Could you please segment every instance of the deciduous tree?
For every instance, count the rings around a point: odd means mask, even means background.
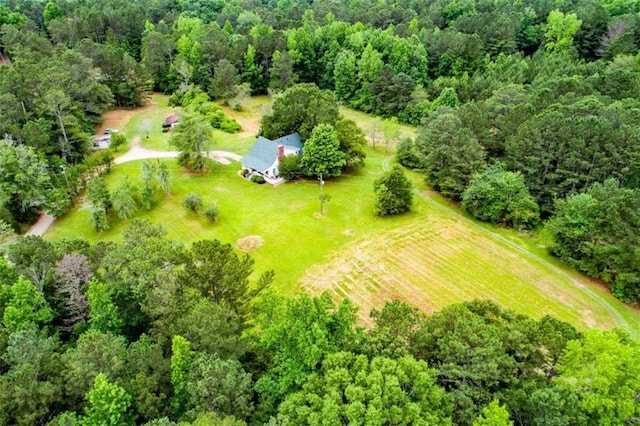
[[[313,129],[320,124],[329,124],[333,126],[339,119],[338,105],[333,93],[327,90],[321,90],[314,84],[307,83],[295,85],[286,90],[283,94],[275,99],[272,113],[263,117],[261,124],[261,132],[266,138],[275,139],[296,132],[300,134],[303,141],[307,140],[311,135]]]
[[[313,131],[304,146],[302,160],[306,173],[313,176],[318,176],[324,178],[340,176],[342,172],[342,167],[346,165],[345,154],[340,149],[340,142],[335,130],[331,125],[325,124],[319,124]]]
[[[451,424],[451,404],[444,390],[436,384],[435,371],[429,368],[425,362],[417,361],[408,355],[395,360],[376,356],[371,361],[364,355],[357,355],[347,352],[339,352],[327,356],[322,363],[322,368],[308,378],[301,391],[289,395],[279,407],[279,417],[291,423],[317,425],[329,423],[334,424],[432,424],[447,425]]]

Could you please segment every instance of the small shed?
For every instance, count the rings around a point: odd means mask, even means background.
[[[111,135],[109,134],[102,134],[100,135],[95,135],[93,138],[92,148],[95,150],[103,149],[107,149],[110,147],[111,139]]]
[[[162,128],[167,130],[173,128],[178,124],[180,120],[180,116],[177,114],[173,114],[166,117],[162,126]]]

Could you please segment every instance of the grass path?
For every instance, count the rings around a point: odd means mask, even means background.
[[[585,284],[583,280],[576,279],[563,269],[554,265],[548,261],[497,233],[490,230],[474,221],[467,219],[468,224],[474,227],[484,233],[489,238],[497,239],[512,250],[518,252],[522,256],[527,258],[539,264],[545,268],[551,273],[559,275],[567,282],[571,284],[579,291],[585,294],[594,302],[609,313],[617,325],[636,335],[640,335],[639,318],[627,319],[618,310],[614,309],[610,303],[597,293],[595,288],[598,284]],[[444,211],[446,208],[421,192],[416,190],[418,196],[433,208],[438,208]],[[635,314],[640,314],[636,309]]]

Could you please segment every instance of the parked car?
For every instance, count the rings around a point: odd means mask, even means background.
[[[118,133],[119,132],[118,129],[112,128],[106,128],[104,132],[106,134]]]

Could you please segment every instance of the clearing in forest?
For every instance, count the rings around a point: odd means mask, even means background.
[[[214,164],[209,172],[202,175],[186,174],[172,158],[168,160],[174,184],[171,197],[161,197],[151,211],[139,210],[136,216],[163,225],[171,238],[187,242],[213,238],[250,252],[255,261],[256,275],[270,269],[276,272],[275,288],[286,295],[306,291],[316,294],[326,290],[338,298],[349,297],[359,306],[362,320],[366,323],[371,308],[382,306],[385,300],[400,299],[416,305],[429,313],[448,304],[477,298],[490,299],[517,311],[537,318],[548,314],[581,327],[621,327],[640,337],[640,313],[617,300],[602,286],[565,267],[536,245],[535,240],[512,231],[482,224],[470,219],[457,207],[426,187],[421,174],[409,173],[417,187],[414,212],[399,217],[379,218],[373,214],[373,182],[393,160],[393,155],[380,146],[375,150],[367,150],[366,168],[349,175],[327,181],[324,189],[331,197],[326,215],[319,216],[319,186],[316,180],[304,180],[274,187],[254,184],[238,177],[239,164],[234,162],[228,165]],[[46,238],[55,239],[80,235],[90,240],[118,239],[127,223],[114,218],[110,230],[103,233],[92,231],[88,206],[82,205],[55,223]],[[218,223],[210,224],[200,215],[188,214],[181,205],[183,197],[191,191],[202,195],[206,203],[217,201],[220,212]],[[141,123],[160,117],[168,110],[165,97],[154,95],[155,108],[133,110],[123,131],[132,137],[140,135]],[[245,132],[253,133],[268,103],[268,98],[256,98],[241,112],[224,111],[246,126]],[[139,182],[141,161],[116,165],[106,180],[112,190],[125,174],[134,182]],[[215,147],[243,154],[253,142],[253,136],[225,135]],[[355,119],[365,131],[375,119],[343,108],[346,117]],[[158,131],[158,138],[149,137],[154,146],[147,146],[143,137],[142,147],[161,149],[168,136]],[[104,127],[119,127],[109,117]],[[110,113],[123,120],[126,114]]]
[[[328,291],[337,298],[350,297],[360,308],[361,321],[367,323],[370,309],[381,307],[385,300],[397,299],[416,305],[426,312],[438,310],[449,304],[476,298],[492,300],[535,318],[548,314],[569,322],[583,329],[589,327],[610,328],[621,327],[638,336],[638,313],[616,300],[601,285],[564,268],[544,253],[537,253],[529,247],[532,243],[512,232],[478,224],[446,204],[438,195],[421,193],[417,201],[426,205],[428,210],[424,217],[390,231],[376,233],[349,245],[334,255],[331,261],[312,267],[301,281],[304,289],[315,294]]]

